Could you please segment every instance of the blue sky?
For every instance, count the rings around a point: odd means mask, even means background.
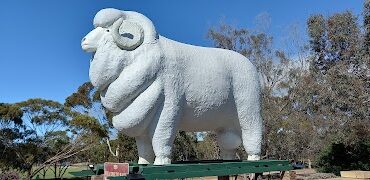
[[[119,9],[137,11],[144,14],[152,20],[160,34],[169,38],[182,42],[204,46],[211,46],[212,44],[206,37],[207,30],[211,27],[218,25],[221,20],[239,27],[254,28],[255,16],[268,13],[271,18],[271,24],[268,32],[274,36],[275,46],[280,47],[282,38],[286,35],[288,25],[297,24],[301,27],[301,33],[305,35],[305,22],[309,15],[319,13],[326,15],[346,10],[350,10],[357,14],[361,13],[363,0],[236,0],[230,1],[222,0],[184,0],[180,1],[170,0],[143,1],[137,0],[59,0],[0,0],[0,102],[12,103],[32,98],[44,98],[58,101],[63,103],[65,98],[76,90],[80,85],[88,80],[89,59],[92,55],[82,52],[80,45],[81,38],[93,28],[92,20],[96,12],[103,8],[111,7]]]

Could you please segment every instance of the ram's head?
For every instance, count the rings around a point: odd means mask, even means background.
[[[103,9],[97,13],[94,19],[94,23],[95,29],[86,35],[82,40],[81,45],[84,51],[91,52],[95,52],[97,49],[104,36],[112,36],[114,41],[118,47],[124,50],[133,50],[139,46],[143,41],[144,37],[143,36],[143,28],[139,25],[131,20],[127,19],[124,12],[119,10],[113,9]]]
[[[109,84],[113,82],[117,78],[124,67],[132,60],[135,55],[135,51],[144,43],[149,43],[156,39],[156,33],[152,22],[143,15],[135,12],[118,10],[116,9],[108,8],[100,10],[95,16],[93,24],[94,23],[95,28],[82,39],[81,46],[84,51],[93,53],[93,58],[90,65],[90,79],[92,83],[98,90],[102,91],[107,88]]]

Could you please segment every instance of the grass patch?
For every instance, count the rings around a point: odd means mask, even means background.
[[[62,177],[63,178],[72,178],[75,177],[68,172],[77,172],[79,171],[88,169],[88,167],[86,166],[70,166],[66,171]],[[49,168],[48,168],[45,174],[45,179],[53,179],[55,177],[54,172],[54,171]],[[38,175],[40,179],[44,179],[43,174],[41,171],[39,174],[38,172]],[[33,178],[35,179],[37,175]]]

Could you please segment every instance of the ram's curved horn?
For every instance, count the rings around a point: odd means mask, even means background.
[[[122,18],[121,18],[114,22],[112,29],[113,33],[112,31],[113,38],[118,47],[125,50],[133,50],[135,49],[142,44],[144,37],[144,35],[143,28],[137,24],[136,23],[127,21]]]

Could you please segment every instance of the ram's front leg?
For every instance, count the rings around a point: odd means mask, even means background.
[[[173,102],[173,100],[166,99],[164,103],[162,111],[160,113],[158,122],[155,128],[153,133],[152,144],[155,155],[155,159],[154,164],[156,165],[171,164],[171,157],[172,147],[177,130],[177,127],[180,110],[179,102]]]

